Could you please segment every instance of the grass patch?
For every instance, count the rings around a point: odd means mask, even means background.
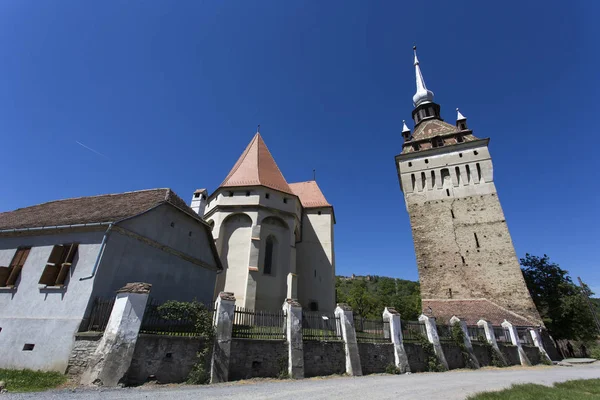
[[[57,387],[65,383],[67,379],[65,375],[58,372],[51,372],[35,371],[26,369],[20,370],[0,369],[0,381],[4,381],[6,384],[6,389],[10,392],[30,392],[41,391]]]
[[[528,384],[514,385],[510,388],[497,392],[485,392],[468,397],[468,400],[536,400],[540,399],[551,400],[575,400],[600,399],[600,379],[592,379],[588,380],[573,380],[556,384],[552,387],[534,384]]]

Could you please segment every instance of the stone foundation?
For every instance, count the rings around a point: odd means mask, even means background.
[[[443,342],[441,343],[448,365],[449,369],[458,369],[466,367],[464,361],[461,349],[454,343]]]
[[[389,343],[358,343],[358,346],[361,364],[363,374],[381,373],[385,372],[386,367],[395,365],[394,352],[393,344]]]
[[[288,349],[285,341],[279,340],[267,340],[237,339],[233,338],[231,344],[231,351],[229,369],[229,379],[233,380],[248,379],[256,377],[276,377],[283,372],[287,372],[288,362]]]
[[[404,343],[404,347],[407,354],[410,368],[412,372],[422,372],[426,371],[427,367],[425,360],[425,355],[422,348],[420,344],[412,343]]]
[[[509,345],[498,343],[498,346],[508,365],[521,365],[520,361],[517,347],[512,345]]]
[[[80,376],[87,367],[102,337],[102,333],[94,332],[76,333],[73,348],[70,355],[66,372],[66,374],[70,380],[78,381]]]
[[[322,376],[345,373],[345,354],[343,342],[328,342],[304,341],[304,359],[305,377]]]

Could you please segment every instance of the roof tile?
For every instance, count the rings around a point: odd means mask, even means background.
[[[294,194],[296,194],[299,198],[303,207],[305,208],[332,207],[327,201],[325,197],[319,187],[315,180],[303,182],[293,183],[289,185]]]

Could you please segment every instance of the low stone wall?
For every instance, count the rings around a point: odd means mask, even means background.
[[[247,379],[255,377],[277,377],[282,371],[287,371],[288,365],[288,350],[286,342],[281,340],[232,339],[231,346],[231,352],[229,368],[229,380],[234,380]]]
[[[517,346],[498,343],[498,346],[505,359],[509,365],[521,365],[518,353],[518,351]]]
[[[450,370],[455,369],[465,368],[465,365],[461,349],[455,344],[451,342],[441,342],[441,344],[448,366]]]
[[[74,345],[69,358],[66,374],[70,380],[78,381],[81,375],[87,367],[90,360],[99,343],[99,342],[103,335],[102,333],[94,332],[86,332],[82,333],[76,333],[75,338]]]
[[[197,363],[196,353],[202,347],[202,340],[190,337],[146,334],[140,334],[137,341],[131,365],[127,374],[127,383],[133,385],[137,385],[145,383],[150,377],[160,383],[175,383],[184,382],[192,369],[193,365]]]
[[[525,353],[533,366],[541,363],[541,357],[540,352],[538,348],[534,346],[524,346],[526,345],[522,346]]]
[[[427,367],[425,361],[425,355],[422,348],[420,344],[412,343],[406,343],[405,341],[404,346],[408,359],[411,372],[423,372],[427,370]]]
[[[306,341],[303,343],[304,357],[304,365],[305,377],[322,376],[345,373],[345,351],[343,342],[328,342]]]
[[[472,343],[473,347],[474,353],[481,367],[488,366],[492,365],[492,361],[488,352],[488,348],[487,346],[475,343]]]
[[[385,372],[386,367],[389,365],[395,365],[394,348],[392,343],[358,343],[358,347],[363,375],[375,373],[380,373]]]

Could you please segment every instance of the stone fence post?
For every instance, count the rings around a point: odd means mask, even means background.
[[[234,320],[235,308],[235,298],[233,293],[229,292],[220,292],[216,301],[215,307],[216,307],[214,319],[215,337],[211,362],[210,383],[227,382],[228,380],[229,365],[230,359],[232,332],[232,328]]]
[[[118,290],[116,298],[110,317],[103,335],[86,369],[82,375],[81,380],[82,385],[116,386],[124,381],[132,361],[135,348],[152,284],[144,283],[129,283],[124,287]]]
[[[520,361],[522,365],[527,366],[531,366],[531,363],[524,351],[521,344],[516,327],[514,327],[509,321],[505,320],[502,324],[501,324],[503,328],[507,329],[510,335],[512,344],[517,346]]]
[[[540,353],[541,357],[546,359],[546,361],[550,361],[551,363],[551,360],[547,352],[546,352],[540,332],[540,328],[531,328],[530,327],[529,332],[533,340],[534,345],[537,347]]]
[[[410,372],[410,368],[407,355],[404,348],[401,324],[401,316],[394,308],[386,307],[383,313],[383,320],[389,324],[391,340],[394,347],[394,352],[395,364],[402,374],[403,373]]]
[[[352,310],[347,304],[338,304],[335,310],[335,314],[336,318],[339,318],[343,340],[345,345],[346,365],[346,374],[353,376],[362,376],[362,371],[356,336]]]
[[[425,325],[428,341],[433,345],[435,354],[442,365],[448,371],[449,367],[442,348],[437,330],[436,322],[434,317],[429,317],[423,314],[421,314],[418,320]]]
[[[458,317],[454,316],[450,319],[450,326],[457,324],[459,325],[464,337],[464,344],[467,350],[470,359],[475,369],[479,369],[480,365],[475,355],[468,331],[467,326],[465,321],[461,321]],[[468,365],[464,367],[469,367]]]
[[[286,320],[285,332],[288,348],[288,373],[290,378],[295,379],[300,379],[304,378],[304,355],[303,348],[302,325],[302,308],[298,301],[293,299],[287,299],[285,301],[282,308],[286,315]]]
[[[477,322],[477,326],[484,328],[485,335],[488,342],[496,353],[501,359],[504,364],[508,366],[508,364],[504,356],[500,350],[498,345],[492,323],[482,319]]]

